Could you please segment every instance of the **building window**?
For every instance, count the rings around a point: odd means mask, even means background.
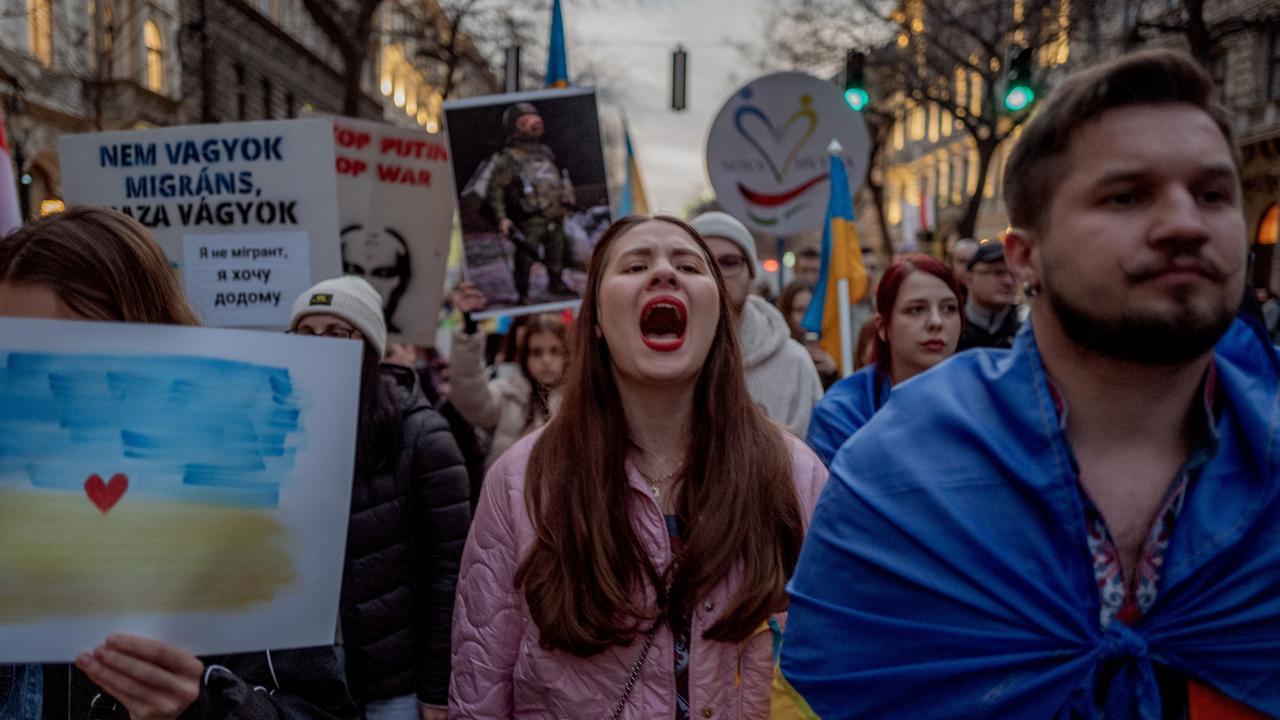
[[[951,197],[949,190],[950,186],[950,161],[945,151],[938,154],[937,169],[937,192],[935,196],[937,202],[939,206],[949,206]]]
[[[983,80],[983,76],[975,71],[971,75],[969,87],[970,97],[970,112],[975,117],[981,117],[982,112],[983,98],[985,90]]]
[[[165,88],[164,51],[163,40],[159,29],[155,22],[148,20],[144,25],[146,87],[154,93],[162,93]]]
[[[979,177],[979,152],[976,145],[969,148],[968,155],[968,162],[966,188],[965,194],[971,197],[977,190],[977,185]]]
[[[1125,0],[1123,11],[1123,29],[1125,33],[1129,33],[1133,31],[1137,24],[1139,16],[1140,4],[1140,0]]]
[[[954,204],[959,205],[963,200],[963,185],[965,178],[965,161],[966,155],[963,148],[955,148],[952,158],[954,165],[952,172],[952,178],[951,199]]]
[[[233,66],[237,89],[236,95],[237,109],[237,119],[242,121],[247,119],[246,69],[241,65],[237,64]]]
[[[1280,30],[1274,30],[1271,34],[1270,50],[1268,68],[1268,98],[1272,100],[1280,100]]]
[[[286,117],[291,118],[297,117],[297,108],[296,99],[292,91],[287,91],[285,97]]]
[[[273,119],[272,109],[273,89],[272,83],[269,79],[263,78],[262,85],[263,119]]]
[[[1266,210],[1259,224],[1255,241],[1256,245],[1275,245],[1280,234],[1280,205],[1272,203]]]
[[[49,68],[53,63],[53,43],[52,0],[27,0],[27,7],[29,31],[29,47],[32,55],[42,64]]]

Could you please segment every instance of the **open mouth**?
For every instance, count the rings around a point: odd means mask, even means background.
[[[683,302],[673,296],[660,296],[649,301],[641,311],[640,328],[642,339],[646,346],[652,349],[665,352],[677,351],[683,344],[687,322],[687,311]]]

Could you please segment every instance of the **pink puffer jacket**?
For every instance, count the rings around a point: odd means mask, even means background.
[[[533,541],[534,531],[524,503],[525,467],[539,432],[521,439],[489,471],[463,556],[453,619],[453,670],[450,689],[450,717],[490,720],[601,720],[609,717],[641,652],[643,640],[587,658],[542,649],[522,594],[513,585],[514,572]],[[772,675],[772,638],[766,623],[750,639],[738,644],[707,641],[701,637],[734,593],[740,578],[735,572],[700,602],[693,616],[689,698],[692,718],[762,720],[768,716]],[[661,627],[621,717],[630,720],[667,720],[675,715],[674,642],[668,625]],[[633,492],[632,519],[658,572],[663,572],[673,559],[663,514],[635,468],[628,463],[627,472]],[[802,442],[784,432],[794,465],[794,478],[806,527],[828,473],[822,463]],[[776,617],[784,625],[785,612]]]

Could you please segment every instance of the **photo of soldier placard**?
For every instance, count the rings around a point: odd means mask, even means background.
[[[457,190],[463,240],[465,276],[489,298],[486,310],[476,316],[541,312],[576,305],[584,288],[586,268],[592,248],[611,220],[599,120],[594,89],[573,88],[481,97],[444,103],[444,110]]]

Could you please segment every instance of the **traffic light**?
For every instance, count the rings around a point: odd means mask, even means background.
[[[1014,46],[1011,51],[1006,67],[1004,103],[1006,109],[1012,112],[1016,112],[1026,109],[1034,103],[1036,95],[1032,78],[1031,67],[1032,53],[1030,49],[1020,46]]]
[[[849,50],[846,55],[845,72],[844,78],[845,84],[844,97],[851,108],[860,112],[869,102],[869,97],[865,87],[865,54],[855,50]]]
[[[678,46],[672,54],[672,79],[671,110],[682,111],[687,108],[687,87],[688,53],[682,46]]]

